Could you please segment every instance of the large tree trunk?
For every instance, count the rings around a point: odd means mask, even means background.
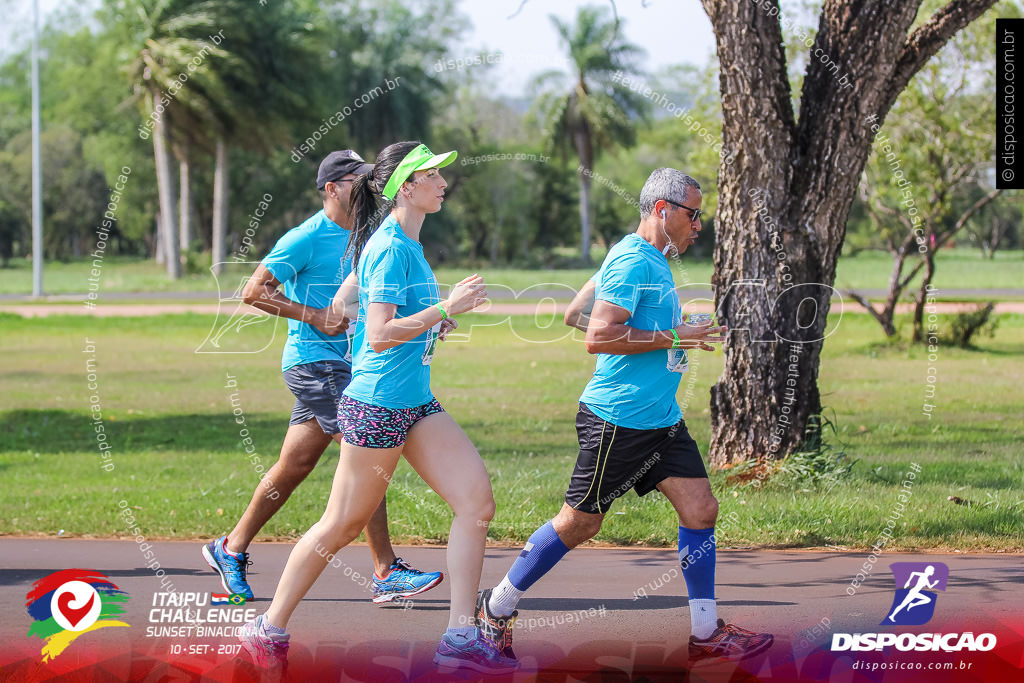
[[[228,209],[228,158],[227,149],[223,139],[219,137],[216,143],[216,160],[214,180],[213,218],[212,225],[212,261],[214,274],[220,274],[223,269],[223,263],[226,257],[225,242],[227,229]]]
[[[175,206],[176,202],[173,172],[169,153],[167,147],[165,124],[162,118],[156,119],[153,132],[154,151],[160,209],[159,216],[162,222],[160,230],[163,242],[166,271],[170,279],[178,279],[181,275],[181,267]],[[153,94],[154,109],[159,101],[159,94]]]
[[[748,1],[702,0],[716,34],[722,101],[724,148],[739,150],[733,162],[720,167],[714,285],[720,321],[732,327],[722,376],[711,390],[712,436],[710,458],[714,466],[764,457],[782,457],[801,442],[809,416],[821,410],[817,381],[821,346],[825,333],[837,258],[845,235],[846,221],[874,136],[870,123],[881,123],[910,78],[957,31],[990,7],[996,0],[955,0],[908,36],[920,2],[911,0],[825,0],[814,45],[838,65],[836,73],[817,58],[810,58],[801,93],[799,121],[795,120],[776,1],[773,14]],[[778,226],[782,249],[769,237],[766,222]],[[764,289],[744,283],[763,280]],[[756,203],[750,192],[760,190]]]

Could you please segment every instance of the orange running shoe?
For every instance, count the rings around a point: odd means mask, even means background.
[[[770,648],[774,639],[771,634],[753,632],[725,622],[723,619],[718,619],[718,626],[709,637],[702,639],[691,636],[689,640],[689,656],[691,661],[714,657],[720,657],[731,660],[738,660],[754,656],[763,652]]]

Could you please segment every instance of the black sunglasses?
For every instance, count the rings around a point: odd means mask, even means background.
[[[685,209],[691,212],[691,222],[698,222],[703,214],[703,211],[700,209],[695,209],[673,201],[666,199],[664,201],[675,206]]]

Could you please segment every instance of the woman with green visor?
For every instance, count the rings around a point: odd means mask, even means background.
[[[449,624],[433,660],[445,668],[465,668],[484,673],[510,673],[519,663],[502,655],[475,627],[476,600],[485,547],[487,527],[495,508],[489,476],[473,444],[430,392],[430,365],[437,343],[456,325],[452,316],[472,310],[487,299],[482,277],[472,275],[453,287],[447,299],[441,300],[435,277],[425,259],[419,235],[425,216],[440,210],[447,184],[438,170],[455,160],[456,151],[435,155],[419,142],[399,142],[382,150],[372,170],[358,178],[352,188],[354,269],[335,299],[334,309],[353,319],[354,292],[358,289],[358,323],[355,334],[352,378],[339,405],[339,425],[344,441],[325,514],[298,542],[290,555],[269,611],[243,627],[241,641],[259,663],[284,660],[288,639],[285,628],[294,610],[327,565],[327,557],[356,539],[379,504],[401,455],[454,511],[447,550],[451,595]],[[390,208],[388,216],[376,227],[379,217]]]

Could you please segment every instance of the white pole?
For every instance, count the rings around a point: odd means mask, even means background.
[[[33,246],[32,250],[33,266],[33,297],[43,296],[42,191],[42,183],[40,141],[41,127],[40,121],[39,70],[38,60],[39,12],[38,0],[33,1],[33,34],[31,68],[32,90],[32,223]]]

